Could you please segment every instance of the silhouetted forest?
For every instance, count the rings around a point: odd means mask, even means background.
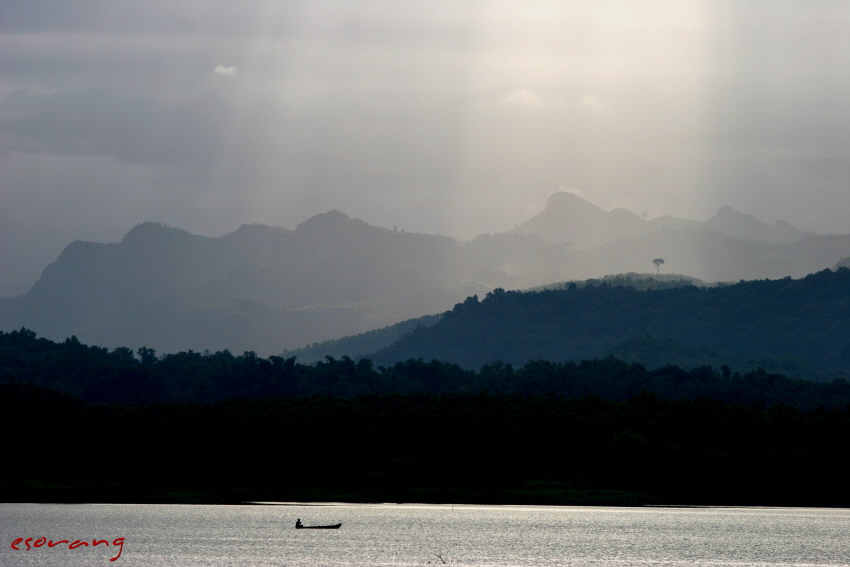
[[[595,397],[571,398],[549,395],[424,393],[346,398],[327,396],[235,399],[206,404],[87,405],[65,394],[30,385],[0,384],[0,427],[10,433],[10,465],[0,468],[0,501],[216,502],[314,500],[582,504],[623,504],[850,505],[848,450],[850,408],[803,412],[785,405],[746,406],[707,399],[663,400],[644,392],[620,403]]]
[[[437,314],[424,316],[406,320],[396,324],[354,335],[350,335],[335,339],[313,343],[306,347],[285,350],[281,353],[281,357],[288,358],[294,356],[306,363],[324,360],[326,356],[341,357],[347,355],[358,359],[363,354],[374,352],[390,345],[419,325],[429,326],[435,324],[442,315]]]
[[[827,270],[798,279],[748,281],[708,288],[685,286],[672,289],[639,291],[630,286],[604,284],[534,292],[494,290],[479,302],[477,295],[457,305],[433,326],[419,327],[390,346],[369,356],[379,365],[418,357],[449,361],[471,369],[498,359],[518,365],[530,360],[579,360],[597,357],[625,341],[644,336],[674,340],[691,347],[705,347],[736,358],[795,359],[797,367],[816,366],[842,372],[850,371],[850,269],[842,267],[835,271]]]
[[[518,369],[497,360],[475,371],[442,361],[409,360],[375,368],[369,359],[331,358],[314,365],[299,364],[294,358],[187,352],[159,356],[151,349],[86,347],[73,337],[57,344],[24,329],[0,335],[0,427],[11,435],[12,465],[0,469],[0,501],[119,502],[236,502],[261,500],[456,502],[637,505],[650,504],[850,505],[846,458],[850,445],[850,383],[842,379],[822,384],[759,371],[743,374],[705,366],[688,371],[671,365],[653,371],[612,357],[578,362],[531,361]]]
[[[731,371],[726,367],[702,366],[688,371],[671,365],[650,371],[639,364],[629,364],[612,357],[574,362],[531,361],[517,368],[497,360],[484,365],[477,372],[438,360],[411,359],[376,368],[369,359],[333,358],[311,365],[299,364],[294,357],[259,357],[251,351],[237,356],[225,351],[213,353],[182,352],[158,357],[154,350],[142,347],[135,354],[128,348],[109,349],[83,345],[73,337],[57,344],[24,329],[0,334],[0,382],[29,382],[71,394],[89,403],[131,403],[145,401],[211,402],[233,398],[330,395],[348,398],[371,394],[449,393],[486,392],[530,395],[550,393],[566,397],[596,396],[612,400],[625,400],[646,389],[664,398],[693,399],[700,396],[743,404],[785,404],[807,410],[820,406],[841,407],[850,402],[850,382],[840,378],[827,383],[816,383],[758,370],[743,374]]]

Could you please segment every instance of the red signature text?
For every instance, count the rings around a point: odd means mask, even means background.
[[[31,537],[27,538],[18,538],[13,541],[10,546],[12,549],[20,551],[28,551],[46,546],[48,548],[52,548],[66,543],[69,549],[75,549],[83,547],[104,545],[108,547],[111,544],[106,540],[99,540],[95,539],[91,540],[91,544],[86,540],[75,540],[72,542],[68,540],[61,540],[55,541],[42,537],[36,538]],[[122,555],[125,538],[121,537],[113,540],[111,545],[119,548],[118,553],[115,557],[111,558],[110,561],[115,561]]]

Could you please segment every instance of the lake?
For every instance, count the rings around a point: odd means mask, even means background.
[[[850,509],[730,508],[643,508],[443,505],[279,504],[234,506],[172,505],[98,505],[4,504],[0,506],[0,531],[3,540],[0,562],[4,567],[23,566],[237,566],[290,566],[445,565],[506,566],[568,565],[573,566],[732,566],[815,565],[850,566]],[[340,530],[294,530],[294,523],[299,517],[305,525],[343,524]],[[102,543],[92,547],[92,539]]]

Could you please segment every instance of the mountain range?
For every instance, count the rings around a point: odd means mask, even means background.
[[[522,289],[556,282],[651,270],[653,259],[664,258],[663,271],[672,271],[710,282],[803,276],[835,265],[850,256],[850,235],[830,236],[807,234],[782,221],[770,225],[725,206],[706,222],[664,217],[647,221],[623,208],[607,212],[572,193],[555,193],[541,213],[509,232],[483,235],[465,242],[444,236],[412,233],[375,227],[335,210],[314,216],[292,230],[254,224],[220,237],[204,237],[151,221],[135,226],[117,243],[72,242],[44,271],[33,287],[21,297],[0,300],[0,331],[26,327],[57,341],[74,334],[83,342],[109,347],[144,346],[167,352],[191,349],[246,351],[275,354],[319,341],[361,333],[425,315],[441,313],[474,294],[483,295],[497,288]]]
[[[753,216],[734,211],[729,205],[720,208],[715,216],[705,221],[686,220],[668,216],[647,220],[624,208],[617,208],[608,212],[594,205],[576,194],[567,192],[557,192],[551,196],[544,211],[510,231],[519,234],[537,234],[546,242],[569,245],[582,250],[590,250],[620,237],[632,237],[638,235],[685,229],[700,230],[713,230],[727,236],[772,244],[789,244],[815,234],[801,231],[783,220],[770,224],[763,222]]]

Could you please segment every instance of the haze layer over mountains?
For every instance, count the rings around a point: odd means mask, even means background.
[[[234,352],[251,350],[265,356],[319,341],[372,330],[420,316],[441,313],[472,294],[483,295],[496,288],[517,289],[619,273],[652,271],[654,259],[665,259],[662,271],[687,275],[708,282],[803,276],[833,266],[850,256],[850,235],[824,236],[805,233],[782,221],[770,225],[725,206],[705,222],[664,217],[648,220],[622,208],[607,212],[573,194],[560,192],[550,198],[545,211],[506,233],[480,235],[467,243],[443,236],[411,233],[374,227],[335,210],[310,218],[292,230],[262,225],[244,225],[233,233],[212,239],[156,223],[143,223],[131,229],[119,243],[72,242],[44,271],[38,282],[22,297],[0,300],[0,331],[25,327],[56,341],[75,334],[81,342],[113,348],[146,346],[162,352],[229,349]]]

